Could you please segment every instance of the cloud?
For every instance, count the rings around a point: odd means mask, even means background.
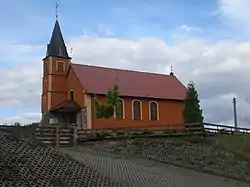
[[[25,125],[35,122],[39,122],[41,117],[41,114],[37,112],[38,113],[32,112],[27,112],[29,113],[24,113],[20,115],[9,117],[2,119],[0,117],[1,124],[12,124],[16,122],[20,122],[22,124],[20,125]]]
[[[100,37],[100,36],[107,37],[111,37],[115,35],[114,30],[113,32],[113,27],[109,25],[103,24],[98,24],[97,26],[91,27],[85,27],[83,28],[83,32],[85,36]],[[95,32],[92,31],[95,30]]]
[[[173,46],[168,45],[162,40],[151,38],[142,38],[135,40],[125,40],[114,38],[98,38],[85,36],[81,36],[73,39],[69,44],[74,47],[73,61],[80,63],[108,66],[130,69],[142,70],[165,73],[169,73],[169,67],[172,63],[174,67],[176,75],[186,84],[189,80],[195,80],[200,95],[201,101],[205,114],[205,120],[220,123],[218,122],[232,121],[232,98],[237,97],[238,104],[239,120],[241,120],[241,125],[248,125],[250,121],[246,121],[250,113],[248,109],[250,106],[246,99],[250,96],[250,91],[246,88],[250,82],[247,78],[250,72],[250,42],[238,43],[230,41],[219,41],[215,43],[208,43],[201,39],[195,38],[190,38]]]
[[[250,109],[249,99],[250,91],[247,86],[250,82],[248,78],[250,73],[250,42],[244,42],[220,41],[213,43],[209,43],[200,38],[189,38],[173,45],[168,44],[162,40],[154,38],[123,39],[108,37],[109,38],[85,35],[73,38],[68,42],[68,46],[72,46],[74,49],[72,54],[74,63],[91,64],[104,66],[164,73],[168,74],[170,71],[170,65],[173,65],[176,76],[180,78],[182,82],[186,84],[189,80],[193,80],[196,84],[199,94],[206,121],[218,123],[231,123],[233,118],[232,101],[232,97],[237,97],[239,125],[244,126],[249,126],[250,122]],[[1,92],[0,99],[0,108],[9,107],[16,107],[28,109],[32,110],[32,115],[25,114],[11,118],[0,119],[0,122],[4,121],[13,122],[17,120],[21,122],[31,122],[39,120],[40,107],[42,55],[45,51],[41,51],[39,55],[33,59],[31,63],[23,63],[19,65],[0,69]],[[33,54],[32,49],[37,50],[36,48],[31,47],[29,53],[25,50],[19,50],[17,56]]]
[[[35,108],[39,106],[40,102],[38,99],[41,94],[41,79],[42,65],[40,61],[34,59],[36,62],[28,63],[23,63],[14,67],[10,68],[4,68],[0,69],[0,84],[2,85],[0,89],[1,92],[0,97],[0,107],[8,107]]]
[[[220,12],[222,17],[231,24],[235,25],[236,26],[240,26],[245,29],[249,32],[250,30],[250,13],[249,9],[250,5],[250,0],[219,0],[219,12]]]
[[[185,25],[181,25],[179,28],[180,31],[183,32],[189,32],[187,33],[195,31],[201,32],[204,30],[202,28],[193,26],[188,26],[184,24]]]
[[[32,63],[42,56],[41,54],[45,54],[45,52],[43,53],[40,52],[45,50],[43,45],[27,45],[13,44],[9,44],[12,42],[6,42],[0,41],[0,52],[1,50],[0,62],[2,62],[0,65],[0,67],[4,66],[8,66],[9,63],[11,63],[11,65],[17,64],[18,65],[29,62]]]
[[[0,92],[0,123],[12,123],[18,120],[22,123],[25,123],[35,119],[34,118],[29,117],[29,112],[21,114],[19,116],[15,116],[15,110],[19,110],[36,111],[39,115],[41,90],[42,66],[41,60],[44,49],[44,46],[36,45],[9,45],[2,46],[2,44],[0,48],[4,48],[4,49],[0,58]],[[6,112],[1,112],[9,108],[13,108],[13,116],[11,117],[1,114]],[[40,120],[38,118],[35,120]]]
[[[99,24],[97,29],[99,33],[105,36],[110,37],[108,36],[113,36],[114,34],[114,33],[110,27],[111,26],[102,25],[104,24]]]

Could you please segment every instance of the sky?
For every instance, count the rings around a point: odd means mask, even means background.
[[[128,0],[124,1],[110,0],[59,0],[58,18],[66,44],[68,49],[73,48],[70,54],[74,63],[87,64],[168,74],[170,70],[170,66],[173,65],[175,75],[186,85],[190,80],[194,81],[198,92],[206,122],[226,124],[233,124],[233,106],[232,101],[233,97],[237,98],[238,125],[244,127],[250,127],[250,78],[250,0],[211,0],[207,1],[195,0]],[[25,124],[40,121],[41,113],[40,105],[42,69],[42,60],[46,51],[45,47],[50,39],[55,20],[55,9],[56,1],[52,0],[0,0],[0,84],[0,124],[18,122]]]

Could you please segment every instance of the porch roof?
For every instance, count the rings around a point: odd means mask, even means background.
[[[80,110],[81,108],[75,101],[71,100],[68,100],[64,101],[58,105],[50,109],[50,112],[76,112]]]

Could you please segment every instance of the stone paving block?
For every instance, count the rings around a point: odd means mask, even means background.
[[[0,149],[0,186],[36,187],[89,187],[105,187],[103,186],[112,187],[121,186],[120,184],[103,175],[96,170],[90,167],[66,157],[51,147],[46,146],[42,147],[32,147],[25,141],[18,139],[15,137],[9,137],[4,133],[0,132],[0,142],[2,142]]]
[[[117,155],[113,153],[104,152],[81,147],[76,148],[63,148],[59,150],[73,157],[73,158],[87,166],[94,168],[104,175],[109,177],[125,186],[130,187],[167,187],[209,187],[249,187],[250,184],[207,174],[198,172],[191,170],[169,165],[162,163],[145,159],[140,159],[140,158]]]

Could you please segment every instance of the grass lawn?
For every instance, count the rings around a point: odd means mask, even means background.
[[[176,139],[176,141],[186,141],[195,144],[202,144],[215,147],[216,148],[224,150],[231,153],[237,158],[240,160],[244,160],[248,162],[249,162],[249,171],[250,169],[250,135],[245,135],[241,134],[237,135],[237,134],[232,135],[228,134],[222,134],[214,136],[202,138],[200,137],[192,137],[180,139]]]
[[[245,160],[250,161],[250,135],[217,135],[219,136],[211,137],[213,145],[227,150],[233,153],[237,156],[237,158]]]

